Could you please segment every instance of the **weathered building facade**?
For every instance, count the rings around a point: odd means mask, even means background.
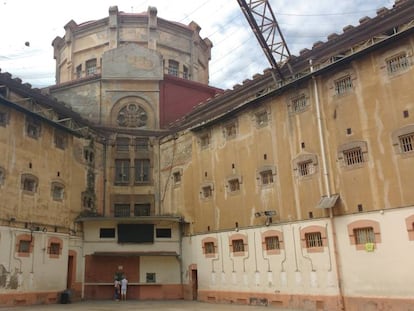
[[[153,8],[143,15],[129,15],[111,8],[108,19],[77,25],[73,22],[67,24],[65,37],[54,40],[58,84],[48,89],[51,94],[72,107],[73,111],[55,102],[52,107],[84,123],[89,130],[80,134],[72,128],[66,129],[71,138],[66,150],[50,150],[52,161],[37,152],[46,138],[28,141],[23,131],[25,114],[38,116],[37,112],[23,110],[20,100],[37,93],[28,91],[19,97],[3,92],[0,100],[7,108],[0,135],[5,152],[1,158],[1,247],[11,251],[0,255],[2,271],[0,302],[4,304],[18,288],[28,296],[42,297],[47,290],[59,292],[67,286],[76,289],[86,299],[111,299],[114,275],[125,274],[130,282],[128,295],[132,299],[182,299],[303,308],[309,310],[409,310],[414,302],[411,258],[414,254],[414,149],[413,94],[414,7],[411,1],[397,1],[391,9],[379,9],[375,18],[362,18],[358,27],[346,26],[342,35],[333,34],[289,61],[293,74],[284,67],[286,79],[275,79],[269,70],[224,92],[207,86],[210,42],[198,38],[199,27],[185,27],[158,19]],[[64,266],[68,281],[46,286],[37,274],[49,264],[45,251],[49,239],[61,242],[62,257],[57,268]],[[20,175],[49,181],[29,198],[19,186]],[[177,38],[166,34],[186,32],[184,52],[168,46]],[[17,252],[15,248],[21,234],[29,238],[34,252]],[[64,203],[54,200],[48,185],[64,185]],[[49,117],[44,135],[49,137],[62,117]],[[89,59],[97,59],[96,72],[88,76],[83,70]],[[206,43],[196,55],[190,53],[193,41]],[[16,87],[10,78],[1,80],[7,90]],[[41,221],[46,230],[32,230],[32,225]],[[13,201],[17,191],[21,197],[17,205]],[[183,77],[184,65],[191,74]],[[12,289],[12,276],[18,281]]]

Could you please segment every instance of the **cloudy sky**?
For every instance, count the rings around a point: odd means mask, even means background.
[[[72,19],[79,24],[83,22],[107,17],[109,6],[117,5],[120,11],[138,13],[145,12],[149,6],[157,7],[158,17],[186,24],[194,21],[201,26],[201,36],[209,38],[213,43],[212,58],[210,64],[210,85],[226,89],[231,87],[270,67],[236,0],[101,0],[97,1],[77,0],[66,1],[50,0],[0,0],[0,36],[2,41],[0,45],[0,67],[3,72],[9,72],[15,77],[19,77],[25,82],[31,83],[35,88],[55,84],[54,74],[55,64],[51,43],[56,36],[64,37],[64,25]],[[298,55],[301,49],[312,47],[313,43],[320,40],[325,42],[328,35],[335,32],[340,34],[345,25],[358,25],[360,18],[365,16],[374,17],[377,9],[383,7],[391,8],[395,0],[346,0],[337,2],[332,0],[270,0],[271,6],[286,40],[291,54]],[[27,41],[30,45],[26,46]]]

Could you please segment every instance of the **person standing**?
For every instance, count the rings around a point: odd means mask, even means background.
[[[123,277],[120,283],[121,283],[121,300],[126,300],[126,296],[127,290],[128,281],[124,275]]]
[[[116,278],[115,277],[114,284],[114,299],[117,301],[119,301],[120,297],[120,281]]]

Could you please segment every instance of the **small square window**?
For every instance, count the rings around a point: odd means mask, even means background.
[[[65,149],[67,143],[67,139],[66,135],[60,132],[56,131],[55,130],[54,137],[54,143],[57,148],[61,149]]]
[[[62,200],[64,197],[64,186],[60,184],[54,183],[52,185],[52,196],[54,200]]]
[[[255,114],[256,124],[256,125],[260,127],[260,126],[264,126],[268,124],[269,118],[268,120],[268,115],[267,111],[263,110],[265,111],[261,111]]]
[[[243,239],[235,239],[237,240],[232,240],[232,251],[235,252],[244,252],[245,250],[244,243]]]
[[[297,165],[299,176],[306,176],[310,175],[314,173],[314,168],[313,161],[311,160],[306,160],[308,161],[299,162]]]
[[[268,236],[270,237],[266,237],[265,240],[266,250],[279,250],[280,248],[280,244],[279,237],[277,236]]]
[[[21,253],[30,253],[31,245],[31,241],[27,240],[20,240],[18,246],[18,252]]]
[[[232,179],[228,181],[228,187],[230,192],[232,192],[239,191],[240,189],[240,182],[238,178],[234,178],[236,179]]]
[[[119,151],[129,151],[129,147],[130,139],[127,137],[118,137],[116,140],[116,150]]]
[[[312,232],[310,233],[305,233],[305,235],[306,247],[309,248],[322,247],[323,245],[322,237],[321,232]]]
[[[156,283],[156,273],[146,273],[146,283]]]
[[[37,180],[34,176],[26,175],[24,176],[22,176],[22,187],[24,191],[31,192],[36,192],[37,188]]]
[[[201,148],[207,148],[210,144],[210,135],[208,134],[204,134],[200,136],[200,144]]]
[[[335,81],[335,94],[337,95],[341,95],[346,93],[352,90],[353,86],[351,78],[351,76],[347,76],[345,77],[344,77]]]
[[[233,122],[226,124],[224,128],[224,132],[226,139],[231,139],[236,137],[237,133],[237,129],[236,122]]]
[[[61,246],[60,243],[58,243],[52,242],[51,244],[50,242],[49,250],[49,254],[52,255],[60,255]]]
[[[134,204],[134,216],[150,216],[151,206],[150,204],[146,203],[142,204]]]
[[[374,231],[372,227],[368,227],[364,228],[360,228],[354,229],[355,243],[356,245],[361,244],[363,245],[367,243],[375,243],[375,236]]]
[[[202,197],[205,198],[210,198],[212,195],[212,187],[213,186],[210,185],[202,187]]]
[[[399,136],[399,140],[400,148],[402,153],[406,153],[414,151],[414,133],[410,133],[405,135]]]
[[[173,173],[173,178],[174,184],[178,184],[181,183],[181,173],[178,171]]]
[[[144,151],[148,150],[148,146],[149,146],[147,138],[135,138],[135,150],[138,151]]]
[[[364,162],[364,159],[362,149],[359,147],[355,148],[353,148],[348,150],[344,150],[343,153],[344,154],[345,164],[348,166],[350,166],[362,163]]]
[[[39,121],[32,118],[28,118],[26,122],[26,132],[29,137],[37,139],[40,135],[41,130],[41,126]]]
[[[215,254],[215,247],[214,242],[205,242],[204,245],[204,253],[207,254]]]
[[[260,172],[260,176],[262,185],[268,185],[273,183],[274,181],[273,177],[273,173],[271,169]]]
[[[302,94],[292,99],[290,105],[290,111],[293,113],[298,113],[303,111],[306,110],[308,104],[307,101],[305,94]]]

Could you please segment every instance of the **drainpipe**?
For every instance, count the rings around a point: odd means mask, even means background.
[[[323,168],[323,175],[326,195],[329,197],[331,196],[331,192],[329,178],[329,174],[326,157],[325,143],[321,113],[317,80],[316,76],[312,74],[312,79],[314,91],[314,96],[316,108],[318,129],[319,139],[321,151],[322,164]],[[333,219],[333,207],[329,207],[329,217],[332,229],[333,237],[333,246],[335,257],[335,261],[336,271],[338,282],[338,286],[340,297],[341,304],[341,308],[343,311],[345,307],[344,300],[344,296],[342,284],[342,280],[340,266],[340,262],[337,246],[337,236],[336,232],[335,223]],[[311,74],[314,70],[312,63],[312,60],[309,61]]]

